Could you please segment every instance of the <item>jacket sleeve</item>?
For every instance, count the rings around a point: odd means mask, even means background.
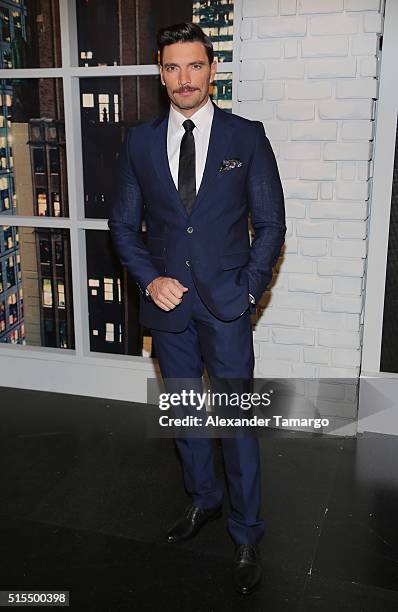
[[[145,289],[152,280],[160,275],[150,260],[150,254],[143,241],[142,228],[142,220],[144,208],[143,196],[131,161],[131,146],[134,128],[129,128],[127,135],[122,144],[118,160],[118,168],[115,185],[115,194],[111,204],[111,212],[107,223],[111,233],[112,241],[118,256],[123,266],[126,266],[129,272],[136,282],[142,295],[146,299]]]
[[[274,154],[261,122],[255,122],[256,130],[255,146],[248,173],[247,194],[252,226],[256,235],[251,243],[250,260],[242,272],[248,276],[249,291],[258,301],[272,278],[272,269],[279,257],[286,233],[284,195]]]

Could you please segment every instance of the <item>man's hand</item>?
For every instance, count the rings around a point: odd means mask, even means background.
[[[163,310],[168,311],[173,309],[182,302],[183,294],[189,289],[184,286],[176,279],[169,277],[158,276],[146,287],[154,303]]]

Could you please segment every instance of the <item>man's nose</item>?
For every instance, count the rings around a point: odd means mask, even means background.
[[[179,75],[179,85],[182,86],[183,86],[190,83],[190,79],[189,72],[186,70],[181,70],[181,71]]]

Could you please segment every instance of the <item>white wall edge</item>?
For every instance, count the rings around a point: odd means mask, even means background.
[[[137,368],[135,363],[126,363],[122,366],[120,362],[115,363],[107,359],[101,363],[99,359],[92,360],[62,359],[41,357],[29,358],[29,367],[21,367],[21,355],[11,356],[0,355],[0,386],[13,388],[105,398],[132,402],[147,403],[147,379],[160,377],[155,363],[143,363],[141,368]]]
[[[398,3],[394,0],[387,0],[386,7],[380,75],[379,99],[377,104],[372,201],[370,213],[369,238],[366,280],[366,293],[364,309],[364,328],[362,358],[362,370],[376,372],[380,370],[380,361],[387,257],[395,145],[398,97],[398,82],[396,78],[396,65],[398,54],[398,39],[396,35],[398,24]]]
[[[373,372],[361,373],[359,389],[358,433],[374,433],[398,436],[398,375],[385,373]]]

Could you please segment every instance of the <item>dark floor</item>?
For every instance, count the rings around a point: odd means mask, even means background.
[[[238,611],[359,611],[398,610],[398,438],[370,434],[351,439],[269,430],[262,440],[263,514],[268,528],[261,544],[265,576],[259,591],[248,598],[234,593],[230,574],[234,547],[226,529],[227,503],[221,520],[207,525],[195,539],[177,546],[164,543],[165,532],[189,501],[183,489],[181,471],[172,440],[147,438],[143,424],[146,406],[100,399],[1,388],[0,393],[0,551],[1,557],[0,590],[69,590],[72,610],[101,611],[168,609],[197,612]],[[217,447],[217,467],[222,471],[221,453]]]

